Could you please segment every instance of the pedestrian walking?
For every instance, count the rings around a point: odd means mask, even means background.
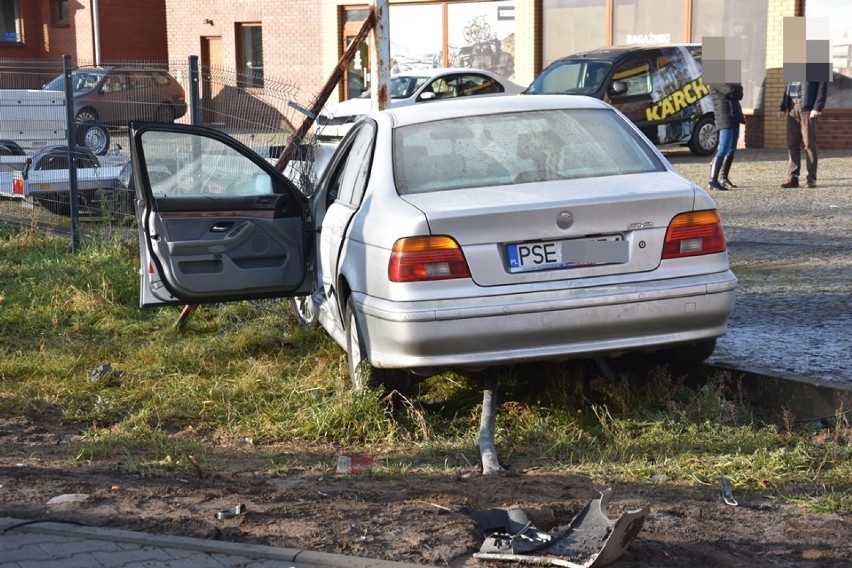
[[[817,144],[817,121],[824,108],[827,96],[828,82],[790,82],[787,86],[778,114],[779,118],[786,118],[786,137],[788,153],[788,177],[780,186],[784,188],[799,188],[802,147],[805,151],[806,161],[806,187],[815,188],[817,184],[818,151]]]
[[[715,124],[718,135],[718,144],[717,151],[711,163],[711,178],[707,185],[708,189],[727,190],[738,187],[730,180],[729,175],[736,151],[739,137],[740,125],[746,123],[740,102],[743,97],[743,86],[737,82],[711,85],[711,98],[713,103]]]

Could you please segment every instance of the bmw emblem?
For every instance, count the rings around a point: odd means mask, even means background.
[[[566,210],[558,213],[556,221],[558,227],[563,230],[568,229],[573,225],[574,219],[574,215],[570,211]]]

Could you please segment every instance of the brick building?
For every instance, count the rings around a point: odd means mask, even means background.
[[[168,60],[165,0],[142,0],[133,2],[125,0],[0,0],[0,59],[60,59],[63,54],[70,54],[74,61],[91,63],[96,61],[96,43],[101,61],[120,60]]]
[[[743,105],[749,117],[745,138],[748,146],[784,147],[783,122],[775,117],[783,91],[783,17],[832,15],[832,25],[852,21],[852,5],[846,0],[591,0],[389,0],[391,57],[404,65],[462,65],[484,66],[500,60],[501,70],[520,84],[528,84],[547,63],[560,56],[601,46],[645,42],[701,42],[704,36],[741,36],[744,41],[743,82],[747,92]],[[362,0],[291,0],[285,3],[268,0],[167,0],[168,50],[173,59],[183,60],[190,55],[200,55],[202,62],[245,70],[244,84],[262,94],[265,80],[276,76],[299,87],[299,102],[307,103],[321,87],[363,19],[369,2]],[[819,142],[823,148],[852,148],[852,90],[846,80],[832,84],[833,99],[823,116]],[[357,95],[369,86],[369,55],[365,46],[347,70],[333,100]],[[835,70],[848,79],[851,65],[840,58],[835,61]]]
[[[390,0],[391,57],[406,65],[449,65],[496,66],[520,84],[528,84],[547,63],[563,55],[607,45],[655,42],[701,42],[704,36],[741,36],[744,42],[743,83],[747,93],[743,105],[749,118],[744,139],[748,146],[784,147],[784,129],[776,113],[784,88],[783,18],[792,16],[831,17],[835,80],[819,134],[822,148],[852,148],[852,21],[852,4],[847,0],[587,0]],[[181,0],[0,0],[0,59],[52,58],[68,52],[79,62],[95,60],[95,6],[98,14],[101,60],[138,59],[183,61],[196,54],[208,68],[239,69],[239,85],[257,99],[283,82],[298,87],[297,102],[308,104],[319,90],[362,21],[368,4],[365,0]],[[341,99],[356,95],[369,86],[369,54],[365,47],[348,69],[333,98]]]

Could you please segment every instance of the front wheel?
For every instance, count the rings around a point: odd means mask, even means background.
[[[695,125],[693,129],[691,138],[688,145],[693,154],[701,156],[709,156],[716,152],[718,144],[718,133],[715,127],[715,122],[712,116],[703,116]]]

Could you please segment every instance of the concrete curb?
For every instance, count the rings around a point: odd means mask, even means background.
[[[713,369],[730,372],[741,384],[743,395],[747,401],[757,406],[783,408],[788,410],[800,418],[815,419],[833,419],[837,412],[852,410],[852,385],[848,384],[804,378],[759,368],[752,368],[737,366],[719,360],[707,366]]]
[[[46,521],[32,522],[7,517],[0,519],[0,533],[18,524],[29,523],[13,530],[23,532],[90,540],[126,543],[155,548],[181,549],[202,553],[228,556],[230,555],[314,566],[349,568],[424,568],[423,565],[396,562],[371,558],[353,557],[336,554],[245,543],[217,541],[198,538],[154,534],[135,531],[103,528]]]

